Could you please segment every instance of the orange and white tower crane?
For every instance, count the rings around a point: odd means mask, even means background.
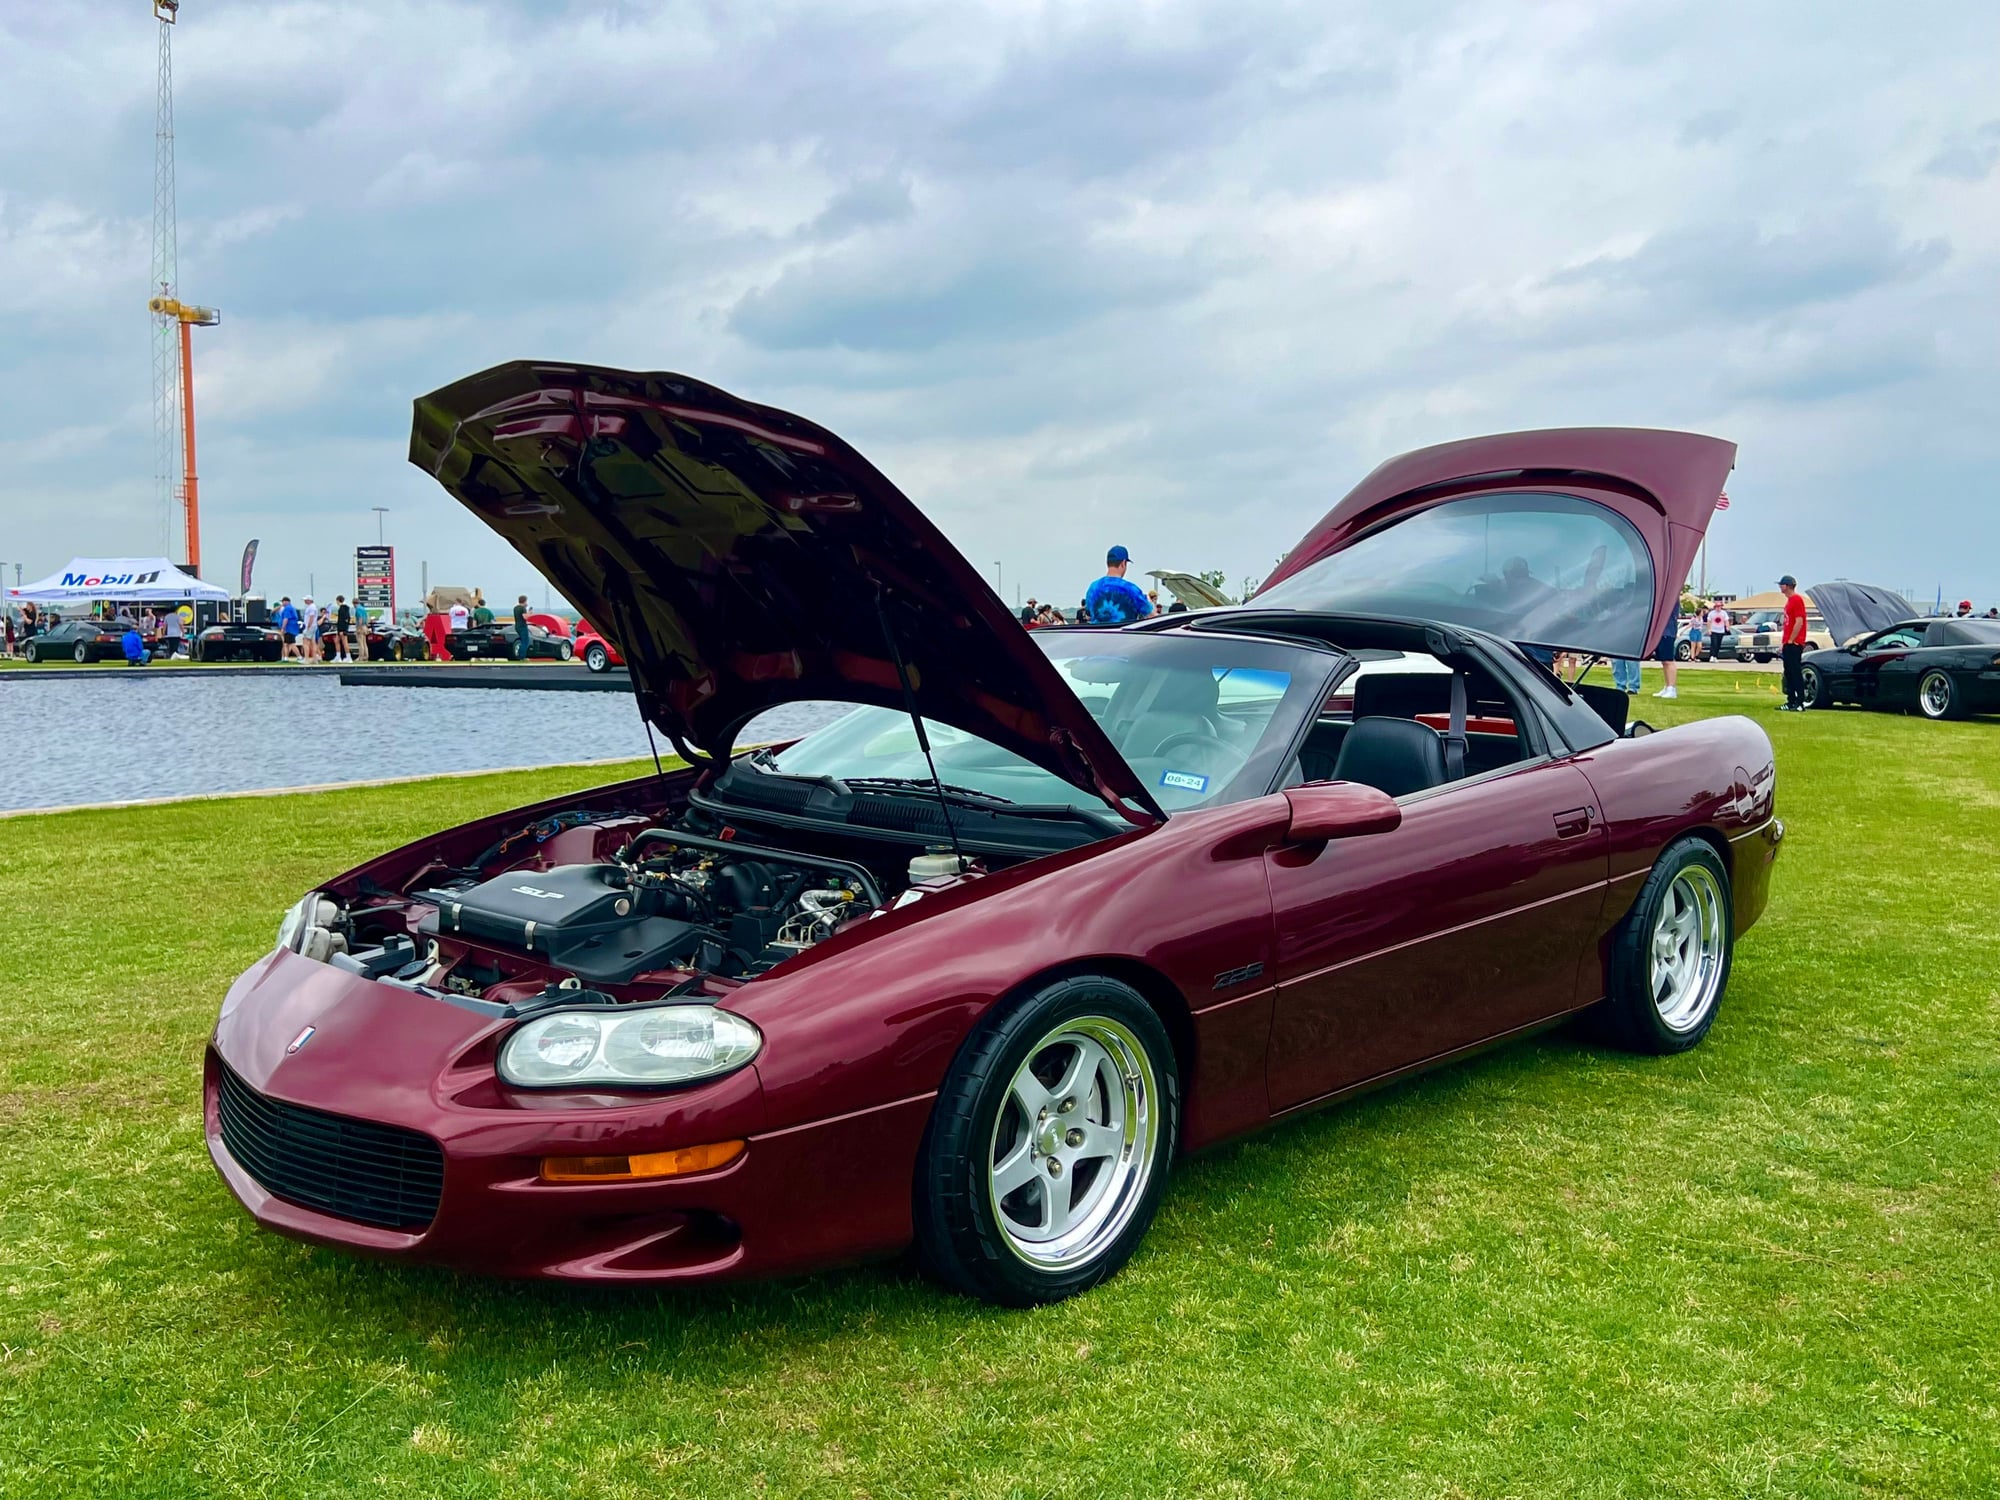
[[[177,286],[177,228],[171,42],[180,0],[150,0],[158,30],[158,72],[153,229],[152,290],[148,303],[153,323],[152,379],[156,478],[169,548],[179,521],[184,561],[198,575],[201,563],[199,508],[194,424],[191,328],[218,324],[220,312],[180,301]]]

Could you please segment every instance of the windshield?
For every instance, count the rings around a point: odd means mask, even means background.
[[[1340,613],[1393,614],[1454,622],[1520,642],[1633,658],[1648,655],[1648,628],[1654,606],[1654,569],[1646,546],[1632,525],[1608,507],[1573,496],[1542,493],[1504,493],[1442,502],[1384,525],[1254,596],[1258,605]]]
[[[1145,636],[1119,632],[1037,631],[1034,639],[1166,812],[1264,794],[1297,731],[1320,700],[1337,655],[1221,635]],[[766,761],[766,768],[797,776],[834,777],[851,784],[876,779],[929,783],[929,771],[907,714],[871,705],[859,708]],[[1003,748],[953,727],[925,719],[939,778],[950,787],[1019,804],[1102,808],[1102,800]]]

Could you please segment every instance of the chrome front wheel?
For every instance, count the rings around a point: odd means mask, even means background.
[[[1158,1011],[1132,986],[1099,974],[1062,978],[1000,1004],[967,1036],[937,1097],[918,1163],[913,1208],[917,1256],[929,1272],[959,1290],[1004,1305],[1025,1306],[1062,1300],[1097,1284],[1126,1263],[1147,1231],[1167,1182],[1179,1133],[1179,1061]]]
[[[1159,1084],[1152,1058],[1131,1030],[1107,1016],[1085,1016],[1062,1024],[1037,1041],[1013,1077],[994,1122],[989,1153],[988,1185],[991,1209],[1008,1249],[1033,1266],[1059,1269],[1087,1262],[1119,1237],[1143,1197],[1159,1151]]]

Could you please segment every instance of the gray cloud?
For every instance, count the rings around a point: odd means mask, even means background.
[[[1266,0],[1093,10],[989,4],[533,5],[461,0],[350,0],[337,14],[294,0],[207,0],[186,10],[178,41],[183,290],[226,314],[198,343],[204,503],[214,553],[258,533],[275,587],[331,576],[385,503],[405,558],[500,591],[530,586],[518,563],[401,461],[412,396],[491,362],[527,355],[681,370],[826,421],[902,482],[973,559],[1046,596],[1076,593],[1113,535],[1152,564],[1260,571],[1353,480],[1391,452],[1476,431],[1599,421],[1692,427],[1738,439],[1744,462],[1710,548],[1712,569],[1915,573],[1934,565],[1921,523],[1843,552],[1889,473],[1955,540],[1952,592],[2000,595],[1995,399],[2000,396],[2000,253],[1979,194],[2000,150],[1989,94],[2000,45],[1978,0],[1927,0],[1827,27],[1809,1],[1523,8],[1497,0],[1369,1],[1337,11]],[[141,11],[99,0],[76,13],[0,8],[0,391],[11,420],[0,450],[0,546],[42,569],[113,536],[150,550],[163,531],[151,487],[144,297],[150,181],[152,34]]]
[[[1796,230],[1765,234],[1749,223],[1685,225],[1652,237],[1630,254],[1601,257],[1551,275],[1547,282],[1554,287],[1588,287],[1645,297],[1661,315],[1679,315],[1691,310],[1731,317],[1768,315],[1813,303],[1852,296],[1883,284],[1920,276],[1945,263],[1950,247],[1941,237],[1917,243],[1901,242],[1891,226],[1869,214],[1816,221]]]
[[[1969,183],[1983,181],[2000,161],[2000,120],[1988,122],[1975,131],[1953,141],[1939,150],[1926,165],[1925,170],[1929,175]]]

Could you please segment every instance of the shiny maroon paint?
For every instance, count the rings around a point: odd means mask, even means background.
[[[259,962],[232,987],[211,1046],[207,1092],[208,1145],[228,1186],[266,1227],[305,1239],[502,1274],[650,1280],[768,1275],[895,1252],[910,1239],[911,1183],[932,1099],[967,1032],[1002,999],[1055,974],[1084,970],[1125,977],[1163,1011],[1182,1058],[1185,1149],[1198,1149],[1263,1126],[1275,1117],[1562,1016],[1605,993],[1608,939],[1660,849],[1689,830],[1715,839],[1731,861],[1739,933],[1761,913],[1777,838],[1768,740],[1747,720],[1722,718],[1503,773],[1406,801],[1396,830],[1304,844],[1289,837],[1294,802],[1284,792],[1207,810],[968,882],[844,931],[760,980],[716,990],[768,1038],[755,1065],[723,1079],[666,1095],[519,1094],[497,1081],[491,1056],[510,1023],[279,952]],[[292,1103],[407,1126],[439,1139],[447,1155],[444,1195],[435,1224],[418,1235],[367,1228],[272,1199],[227,1157],[216,1116],[216,1066],[223,1061],[256,1090]],[[751,1145],[720,1171],[658,1183],[549,1185],[535,1179],[541,1155],[639,1153],[741,1137]],[[684,796],[690,772],[504,813],[382,857],[326,887],[349,892],[364,878],[405,881],[429,857],[479,847],[501,830],[560,807]],[[587,858],[600,835],[577,830],[548,859]],[[313,1042],[290,1057],[284,1047],[309,1024]]]

